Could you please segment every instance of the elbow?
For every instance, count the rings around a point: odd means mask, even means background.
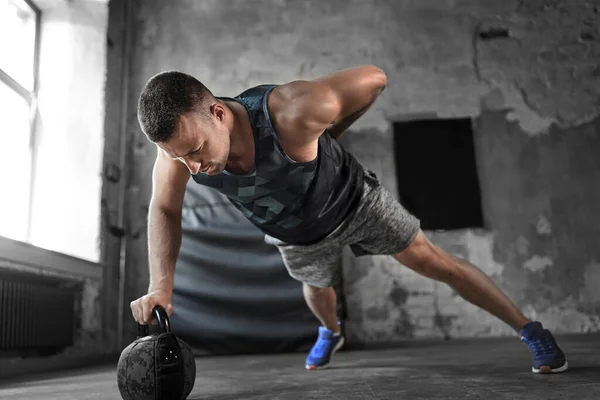
[[[148,209],[148,219],[158,219],[162,220],[166,219],[171,220],[176,222],[181,220],[182,216],[182,208],[171,207],[151,201],[150,205]]]
[[[370,75],[374,86],[375,86],[378,91],[382,91],[386,88],[387,84],[387,76],[384,70],[380,68],[375,65],[370,65],[369,67],[370,71]]]

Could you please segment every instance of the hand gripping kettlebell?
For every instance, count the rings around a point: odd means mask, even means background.
[[[157,305],[153,310],[160,332],[149,335],[147,326],[138,324],[138,337],[121,352],[117,368],[117,382],[121,397],[125,400],[183,400],[187,398],[194,386],[196,375],[196,367],[193,352],[189,345],[177,337],[171,332],[169,318],[163,307]]]

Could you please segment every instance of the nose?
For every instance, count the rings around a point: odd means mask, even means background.
[[[201,163],[197,161],[192,160],[188,158],[183,158],[183,160],[182,160],[192,175],[197,175],[199,172],[201,167]]]

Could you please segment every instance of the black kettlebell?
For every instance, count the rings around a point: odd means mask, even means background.
[[[171,332],[169,318],[163,307],[157,305],[153,311],[160,333],[150,335],[147,326],[138,324],[138,337],[121,352],[117,368],[117,381],[121,397],[125,400],[183,400],[187,398],[194,386],[196,375],[196,367],[193,352],[189,345],[177,337]]]

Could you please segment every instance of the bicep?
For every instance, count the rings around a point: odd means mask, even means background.
[[[180,214],[182,209],[186,186],[190,176],[189,171],[185,165],[179,161],[171,159],[157,146],[157,154],[152,175],[152,188],[151,207],[158,207],[163,211],[172,214]]]

